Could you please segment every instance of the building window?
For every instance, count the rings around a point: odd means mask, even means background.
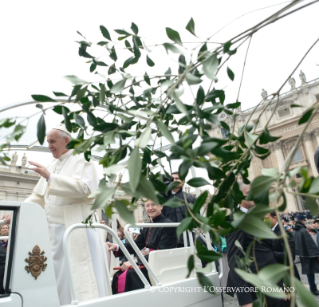
[[[223,128],[221,128],[221,134],[223,139],[226,139],[228,137],[229,131],[227,129]]]
[[[300,147],[299,146],[293,158],[293,162],[296,162],[303,161],[303,157],[302,152]],[[293,150],[293,147],[290,149]]]
[[[290,114],[290,108],[288,107],[284,107],[286,108],[283,108],[279,110],[278,109],[278,114],[279,118],[286,116]]]

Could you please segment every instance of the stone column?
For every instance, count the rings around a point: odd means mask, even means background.
[[[311,134],[310,132],[306,132],[303,136],[303,140],[305,147],[304,153],[305,152],[307,156],[307,160],[309,161],[309,168],[311,169],[312,175],[316,174],[316,167],[314,161],[314,152],[315,152],[313,147]]]
[[[273,149],[274,149],[277,160],[278,171],[280,172],[282,169],[284,165],[284,161],[285,161],[282,150],[282,141],[278,141],[273,144]]]
[[[274,143],[273,148],[274,149],[277,160],[278,170],[279,172],[284,169],[283,168],[285,160],[282,150],[282,141],[278,141]],[[295,198],[292,194],[286,193],[285,194],[287,202],[287,206],[286,210],[289,211],[294,211],[298,210],[298,208],[297,203]]]
[[[317,146],[319,146],[319,127],[318,127],[314,129],[313,132],[316,138],[317,142]]]

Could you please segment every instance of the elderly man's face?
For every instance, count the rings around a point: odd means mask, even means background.
[[[48,134],[47,139],[47,141],[49,145],[49,148],[54,158],[58,159],[60,158],[62,154],[66,153],[68,150],[66,147],[69,141],[69,138],[65,138],[61,137],[58,130],[54,129]]]
[[[158,205],[155,204],[152,200],[148,200],[145,204],[145,209],[148,216],[153,219],[161,214],[162,206]]]

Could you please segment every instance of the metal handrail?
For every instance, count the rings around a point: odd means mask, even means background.
[[[0,240],[8,240],[9,238],[9,236],[0,236]]]
[[[152,276],[157,286],[161,286],[161,284],[159,280],[147,261],[146,260],[140,250],[135,243],[133,239],[129,234],[128,230],[131,226],[132,225],[128,224],[124,227],[124,232],[125,236],[138,256],[145,267]],[[177,227],[181,224],[179,223],[136,223],[135,226],[140,227],[146,228],[150,228],[171,227]]]
[[[111,234],[113,238],[119,246],[126,257],[131,263],[136,272],[144,284],[146,288],[150,288],[150,285],[145,277],[134,261],[133,259],[115,232],[109,227],[105,225],[96,223],[91,224],[91,227],[85,224],[78,223],[69,227],[66,231],[63,237],[63,247],[64,255],[66,263],[66,267],[69,281],[69,285],[71,294],[71,305],[77,305],[79,304],[76,293],[75,289],[73,276],[72,274],[71,263],[69,255],[68,240],[70,234],[74,229],[81,228],[99,228],[103,229]]]

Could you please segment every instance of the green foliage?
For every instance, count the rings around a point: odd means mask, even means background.
[[[219,71],[224,71],[232,82],[236,74],[223,63],[230,57],[234,57],[242,42],[251,36],[250,32],[235,39],[228,40],[217,46],[208,39],[200,41],[195,30],[195,21],[191,18],[186,26],[186,31],[190,32],[198,42],[195,48],[183,42],[178,31],[166,27],[166,33],[171,42],[155,45],[155,47],[164,47],[169,58],[174,58],[174,63],[159,76],[145,70],[145,66],[152,67],[158,62],[154,55],[150,56],[151,51],[135,23],[131,23],[130,29],[116,29],[112,36],[117,43],[112,42],[110,33],[106,27],[100,26],[101,41],[95,44],[87,41],[83,36],[78,43],[78,54],[86,61],[88,71],[102,78],[99,82],[86,81],[71,74],[65,77],[73,85],[69,95],[59,92],[52,92],[57,97],[65,97],[63,103],[44,95],[32,95],[34,101],[44,103],[35,105],[42,111],[37,127],[38,141],[43,144],[46,129],[45,120],[48,108],[60,116],[68,131],[78,134],[67,146],[89,159],[93,150],[101,155],[100,163],[104,168],[104,173],[112,183],[117,172],[128,170],[129,181],[107,188],[105,178],[101,180],[98,191],[92,191],[93,209],[103,208],[110,215],[114,209],[130,224],[135,224],[131,209],[137,200],[147,198],[165,206],[176,207],[186,205],[186,216],[177,229],[178,236],[185,231],[197,227],[206,232],[219,244],[221,236],[240,228],[258,239],[277,238],[263,220],[264,215],[269,213],[269,200],[271,195],[277,210],[284,210],[287,204],[285,193],[294,186],[305,196],[307,205],[314,213],[318,214],[318,206],[315,201],[319,195],[319,179],[310,176],[304,167],[288,173],[289,166],[281,173],[276,169],[262,169],[262,175],[252,179],[250,194],[246,198],[255,202],[257,206],[244,215],[238,212],[237,206],[245,197],[239,188],[238,179],[250,184],[249,168],[253,159],[264,160],[271,152],[267,146],[281,138],[272,136],[266,126],[257,134],[254,126],[246,123],[239,127],[238,115],[241,111],[241,102],[227,100],[225,91],[216,84]],[[178,176],[184,181],[192,167],[205,174],[213,183],[201,177],[191,178],[186,184],[196,188],[208,185],[215,188],[211,198],[206,190],[198,197],[193,205],[174,198],[168,201],[163,196],[177,186],[179,182],[173,182],[166,186],[161,175],[170,176],[171,162],[179,161]],[[0,164],[11,160],[3,151],[11,142],[18,141],[25,132],[27,124],[14,117],[0,119],[0,129],[7,129],[6,144],[0,144]],[[263,279],[272,287],[288,270],[284,265],[262,269],[257,275],[239,269],[238,274],[255,286],[262,286]],[[222,255],[196,243],[198,258],[210,262],[219,259]],[[253,261],[250,256],[252,248],[251,244],[239,260],[240,268],[247,269]],[[303,305],[309,305],[313,300],[295,280],[299,298]],[[212,137],[208,132],[212,126],[228,130],[228,135],[223,139]],[[300,119],[299,124],[309,123],[318,107],[315,103]],[[131,202],[115,199],[116,189],[120,189],[133,197]],[[211,282],[200,272],[196,272],[200,285],[209,286]],[[189,273],[194,269],[194,254],[188,261]],[[302,176],[298,187],[293,178],[298,172]],[[162,149],[169,141],[169,152]],[[67,107],[69,103],[75,103],[76,108]],[[204,216],[198,214],[204,208]],[[46,107],[46,102],[50,102],[50,107]],[[253,32],[260,30],[259,25]],[[222,112],[227,118],[220,117]]]

